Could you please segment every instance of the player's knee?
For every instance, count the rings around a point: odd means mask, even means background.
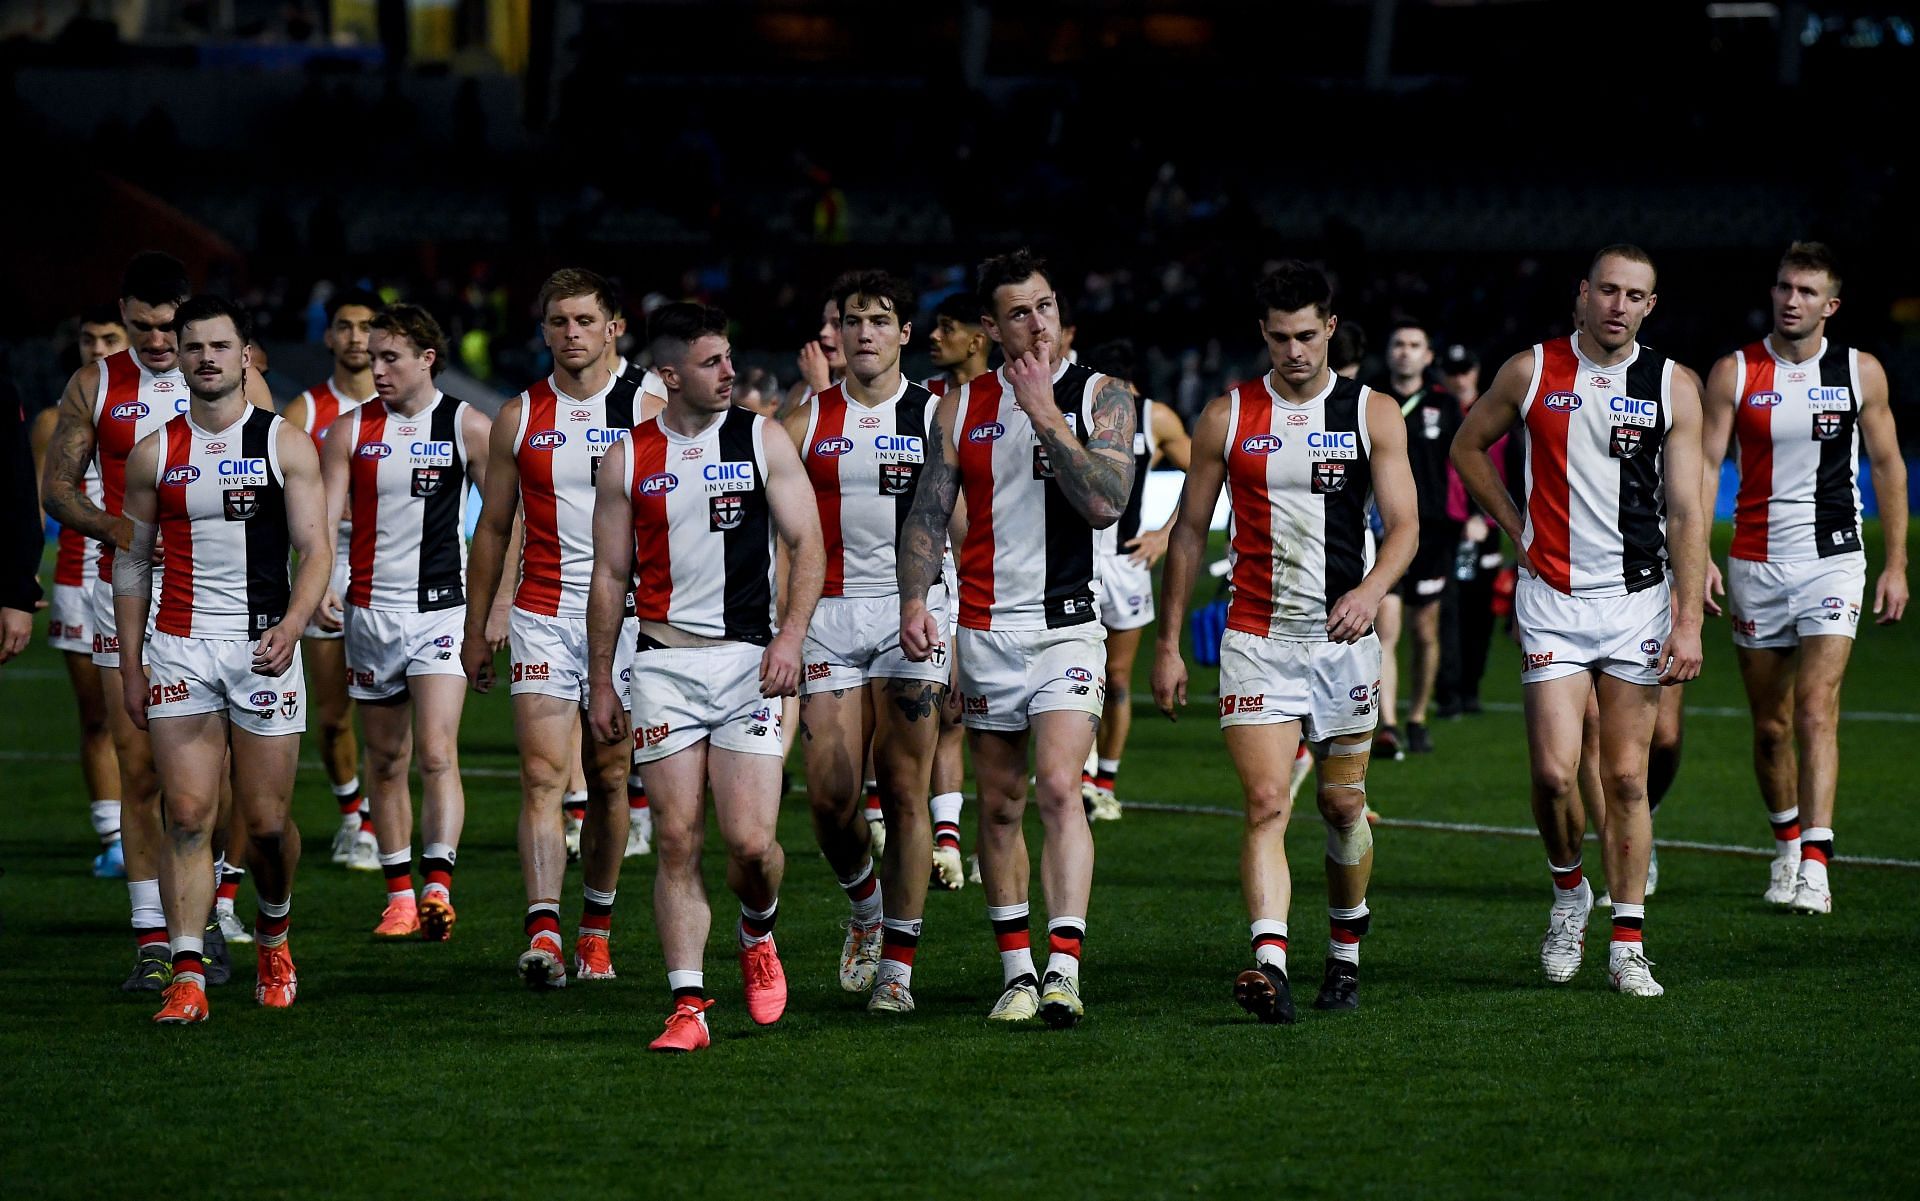
[[[167,833],[176,843],[195,842],[210,835],[217,814],[217,796],[177,792],[166,795],[164,805]]]
[[[439,777],[458,773],[458,760],[456,747],[451,740],[435,738],[422,740],[417,744],[416,753],[419,768],[423,777]]]
[[[1570,795],[1577,788],[1578,778],[1577,764],[1546,763],[1533,765],[1531,776],[1535,795],[1558,798]]]
[[[1283,833],[1291,814],[1291,800],[1284,785],[1274,785],[1262,783],[1245,789],[1246,821],[1250,831]]]
[[[1794,730],[1803,744],[1813,738],[1829,738],[1838,729],[1837,694],[1833,689],[1817,688],[1812,690],[1802,690],[1796,697],[1794,716]]]
[[[777,844],[774,832],[770,829],[765,831],[751,831],[738,834],[731,840],[728,848],[729,856],[739,868],[758,872],[770,863],[777,851]]]
[[[1605,773],[1604,786],[1610,807],[1631,807],[1635,805],[1645,806],[1647,799],[1647,782],[1644,772],[1637,769],[1609,771]]]
[[[1045,808],[1056,808],[1070,805],[1081,806],[1081,777],[1078,765],[1052,766],[1036,772],[1035,789],[1038,801]]]
[[[1115,670],[1110,667],[1105,678],[1105,701],[1108,706],[1119,704],[1130,703],[1131,670]]]
[[[1783,717],[1770,715],[1754,719],[1754,744],[1756,753],[1763,757],[1770,758],[1784,751],[1792,745],[1793,729],[1791,723]]]

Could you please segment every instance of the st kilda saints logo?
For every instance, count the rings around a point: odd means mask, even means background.
[[[242,522],[252,520],[259,512],[259,501],[258,490],[253,488],[232,488],[224,491],[223,496],[224,519],[231,522]]]
[[[879,468],[879,494],[885,496],[899,497],[907,495],[912,490],[920,465],[915,463],[880,463]]]
[[[715,531],[730,531],[740,527],[745,517],[745,495],[738,493],[721,493],[709,497],[710,509],[710,530]]]
[[[1610,439],[1610,457],[1622,459],[1633,459],[1641,450],[1644,444],[1644,427],[1629,425],[1616,425],[1612,427]]]
[[[1348,462],[1333,460],[1323,460],[1312,463],[1311,494],[1328,495],[1342,492],[1347,483]]]
[[[446,468],[434,466],[412,468],[411,495],[416,498],[427,498],[436,495],[443,486]]]
[[[1843,428],[1843,414],[1836,412],[1817,412],[1812,415],[1812,438],[1816,441],[1830,441],[1839,437]]]

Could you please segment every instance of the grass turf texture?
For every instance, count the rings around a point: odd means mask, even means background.
[[[184,1154],[213,1196],[821,1196],[870,1191],[911,1195],[1204,1196],[1251,1188],[1278,1195],[1897,1196],[1920,1188],[1915,1097],[1920,871],[1835,866],[1836,914],[1798,919],[1764,905],[1765,860],[1669,849],[1648,918],[1648,946],[1668,996],[1639,1002],[1605,990],[1605,915],[1597,910],[1586,965],[1570,986],[1545,985],[1536,962],[1550,891],[1538,840],[1382,828],[1358,1015],[1310,1012],[1324,944],[1320,825],[1303,818],[1288,839],[1297,879],[1291,955],[1303,1017],[1295,1028],[1260,1027],[1231,1004],[1230,983],[1250,959],[1236,873],[1238,822],[1144,810],[1097,828],[1099,859],[1087,947],[1088,1020],[1074,1032],[988,1028],[1000,976],[979,888],[932,896],[914,986],[920,1009],[905,1020],[873,1018],[833,980],[846,904],[813,845],[803,798],[789,797],[779,827],[789,864],[777,934],[793,994],[786,1019],[763,1031],[744,1012],[716,837],[707,848],[716,926],[707,963],[715,1046],[691,1058],[647,1054],[668,1006],[649,905],[653,860],[628,860],[614,921],[617,980],[531,996],[513,973],[524,906],[514,844],[517,791],[506,690],[470,701],[463,748],[470,811],[454,893],[462,916],[451,944],[375,944],[381,882],[326,862],[337,815],[316,764],[303,767],[295,808],[307,841],[292,917],[301,998],[287,1013],[255,1007],[248,947],[203,1028],[152,1028],[157,996],[116,991],[130,961],[124,885],[89,879],[85,802],[71,748],[72,710],[56,655],[39,647],[0,672],[8,808],[0,827],[0,1066],[0,1190],[10,1197],[139,1195]],[[1374,767],[1370,795],[1386,816],[1527,827],[1525,744],[1516,712],[1436,723],[1436,755]],[[1656,825],[1659,837],[1767,846],[1742,719],[1697,715],[1688,721],[1685,763]],[[1920,836],[1910,819],[1913,722],[1844,723],[1839,852],[1920,859]],[[1139,709],[1120,784],[1123,798],[1234,808],[1239,802],[1202,669],[1180,724]],[[1843,701],[1846,710],[1910,711],[1920,637],[1913,619],[1891,630],[1864,627]],[[1724,622],[1708,624],[1708,675],[1688,693],[1692,707],[1744,705]],[[1491,703],[1518,701],[1514,650],[1499,643],[1483,692]],[[570,869],[563,918],[570,945],[580,881]],[[1046,920],[1034,871],[1036,943]]]

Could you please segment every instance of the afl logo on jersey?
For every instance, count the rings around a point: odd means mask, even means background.
[[[131,422],[140,420],[148,416],[151,410],[144,402],[136,401],[130,401],[115,405],[108,415],[114,420]]]
[[[1746,400],[1749,407],[1758,408],[1770,408],[1778,406],[1782,401],[1781,393],[1771,391],[1752,393]]]
[[[393,452],[392,446],[385,442],[372,442],[361,445],[356,452],[360,457],[374,459],[382,459],[390,456]]]
[[[1005,433],[1005,427],[1001,423],[993,422],[980,425],[971,429],[968,434],[969,441],[976,443],[988,443],[1000,439]]]
[[[261,690],[253,693],[249,698],[250,706],[256,709],[268,709],[276,705],[280,699],[277,692],[269,690]]]
[[[201,475],[200,468],[191,464],[187,464],[170,468],[161,481],[163,486],[178,487],[183,487],[199,479]]]
[[[673,491],[678,485],[677,476],[671,473],[661,472],[650,475],[641,482],[640,491],[643,496],[663,496]]]
[[[1241,448],[1244,453],[1252,455],[1270,455],[1280,450],[1283,444],[1280,438],[1271,434],[1258,434],[1247,437],[1243,442]]]
[[[819,441],[814,448],[815,455],[828,458],[839,457],[853,451],[853,444],[850,439],[843,437],[831,437]]]
[[[1065,678],[1079,682],[1090,682],[1094,676],[1089,670],[1081,667],[1071,667],[1064,672]]]
[[[1579,410],[1583,399],[1575,392],[1556,392],[1546,395],[1541,402],[1548,411],[1562,413],[1569,413]]]
[[[528,436],[526,444],[529,449],[539,451],[553,451],[564,445],[566,441],[566,434],[556,429],[550,429],[537,432]]]

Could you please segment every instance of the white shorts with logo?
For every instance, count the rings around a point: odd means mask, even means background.
[[[958,685],[962,695],[962,723],[970,728],[999,731],[1026,730],[1033,715],[1053,711],[1078,711],[1098,716],[1104,708],[1106,659],[1105,630],[1099,623],[1090,621],[1058,629],[991,631],[960,627],[957,638]]]
[[[1660,585],[1616,596],[1574,598],[1523,572],[1515,588],[1514,609],[1523,657],[1522,684],[1542,682],[1596,669],[1633,684],[1658,685],[1660,655],[1671,628],[1669,587]]]
[[[148,720],[225,712],[231,724],[256,736],[300,735],[306,728],[303,664],[299,647],[295,646],[293,659],[285,674],[276,678],[255,673],[252,664],[256,642],[234,639],[191,638],[157,632],[148,640],[146,660],[150,683]]]
[[[855,688],[872,679],[897,679],[946,684],[949,678],[948,646],[938,646],[927,660],[917,662],[907,658],[899,643],[899,597],[893,595],[877,597],[822,597],[814,611],[802,652],[801,695]],[[949,627],[947,595],[943,587],[930,590],[926,603],[943,629]]]
[[[585,619],[553,617],[531,613],[516,607],[509,614],[509,635],[511,659],[510,693],[548,695],[576,702],[584,710],[588,705],[589,693],[587,625]],[[637,618],[628,618],[623,622],[613,661],[613,687],[622,707],[631,709],[630,689],[638,630]]]
[[[360,701],[386,701],[404,693],[410,677],[434,675],[465,676],[460,657],[466,613],[465,605],[431,612],[371,609],[349,604],[344,607],[345,645],[349,696]]]
[[[1096,568],[1102,583],[1100,597],[1100,622],[1106,629],[1122,631],[1140,628],[1153,622],[1155,615],[1151,569],[1144,564],[1134,562],[1127,554],[1100,555]]]
[[[96,666],[117,669],[120,665],[120,648],[111,582],[95,580],[86,585],[90,602],[92,659]],[[161,568],[153,571],[153,590],[149,608],[147,627],[147,644],[151,644],[154,634],[163,574]]]
[[[782,698],[761,696],[759,678],[764,647],[747,643],[728,643],[716,646],[648,649],[635,654],[632,690],[632,718],[635,744],[634,763],[657,761],[704,740],[717,749],[784,758],[781,728]]]
[[[1745,648],[1792,648],[1804,638],[1827,635],[1855,638],[1866,581],[1866,564],[1863,554],[1776,563],[1729,559],[1726,583],[1736,646]]]
[[[1281,639],[1230,629],[1223,635],[1220,654],[1220,723],[1222,727],[1301,721],[1303,738],[1317,742],[1339,736],[1372,731],[1377,724],[1382,650],[1378,637],[1370,632],[1354,643]]]
[[[48,609],[47,644],[58,651],[92,655],[93,647],[92,601],[88,584],[68,585],[55,584]]]
[[[345,598],[350,576],[350,562],[345,553],[337,554],[330,580],[330,588],[335,597],[340,600],[343,611],[345,607]],[[320,608],[315,610],[315,620],[310,622],[303,631],[303,638],[319,640],[339,640],[344,638],[344,629],[331,631],[321,628],[317,623]]]

